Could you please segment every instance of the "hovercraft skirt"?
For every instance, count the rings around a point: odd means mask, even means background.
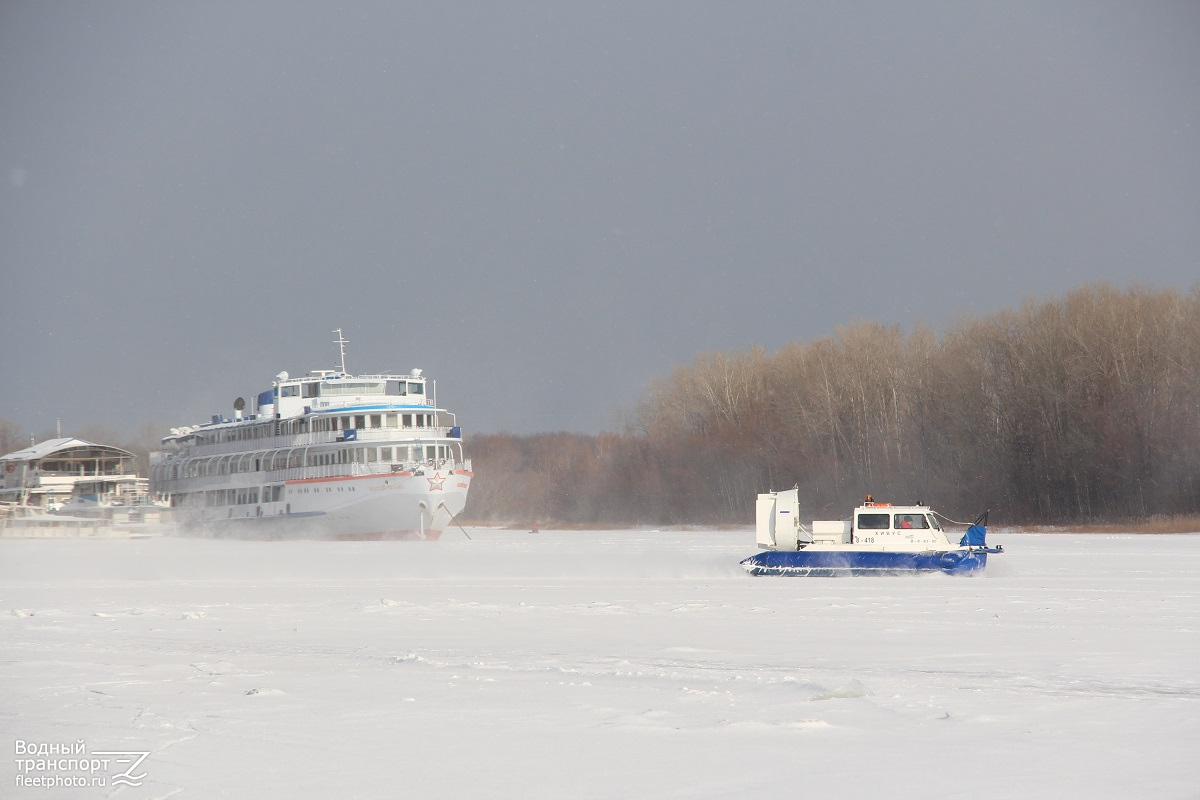
[[[965,574],[983,570],[986,565],[987,552],[970,550],[919,553],[891,552],[803,551],[763,551],[740,562],[744,569],[753,576],[827,577],[876,575],[898,575],[937,572],[948,574]]]

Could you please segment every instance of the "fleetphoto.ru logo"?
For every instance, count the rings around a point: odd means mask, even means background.
[[[17,787],[112,787],[120,785],[140,786],[147,775],[141,766],[149,755],[148,751],[88,750],[82,739],[72,743],[29,742],[18,739],[15,743]]]

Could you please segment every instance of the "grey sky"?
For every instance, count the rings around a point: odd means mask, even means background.
[[[1100,280],[1190,291],[1200,277],[1200,3],[1037,2],[778,3],[0,2],[0,333],[1,415],[37,433],[100,424],[131,432],[151,420],[165,427],[198,422],[267,387],[274,373],[334,366],[333,327],[345,328],[350,371],[425,369],[467,433],[606,430],[647,385],[700,353],[816,338],[856,319],[937,324]]]

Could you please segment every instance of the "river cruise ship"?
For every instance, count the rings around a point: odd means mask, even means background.
[[[279,372],[269,389],[258,394],[249,410],[241,397],[234,402],[233,419],[215,416],[205,424],[173,429],[151,457],[150,489],[174,508],[174,516],[185,533],[253,538],[436,539],[464,508],[472,474],[454,414],[436,406],[436,385],[416,369],[405,375],[385,374],[349,375],[345,369],[345,340],[337,329],[340,363],[338,370],[316,370],[298,379]]]

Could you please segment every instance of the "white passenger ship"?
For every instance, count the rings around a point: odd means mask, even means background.
[[[470,462],[464,458],[461,432],[453,414],[436,406],[431,384],[417,368],[408,374],[348,375],[345,369],[345,340],[338,329],[339,370],[316,370],[299,379],[280,372],[270,389],[257,395],[252,414],[243,416],[244,400],[235,400],[233,420],[214,415],[210,423],[175,430],[162,440],[162,450],[151,454],[151,493],[168,499],[185,532],[259,538],[436,539],[464,508],[472,475]]]

